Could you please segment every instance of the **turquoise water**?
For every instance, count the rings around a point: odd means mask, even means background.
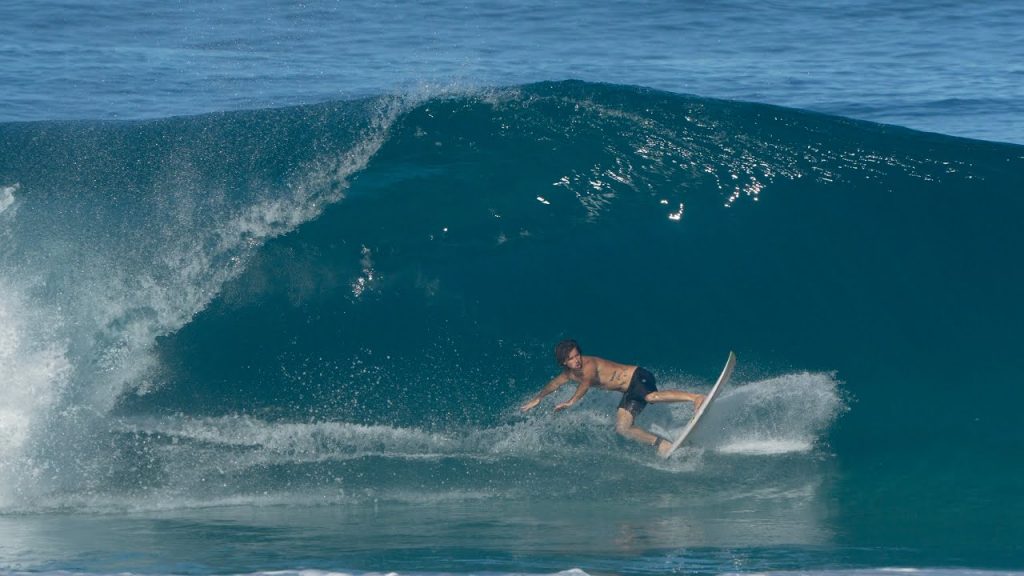
[[[551,572],[573,568],[633,573],[953,566],[1017,567],[1021,529],[1016,483],[1021,433],[1014,425],[1021,271],[1008,263],[1018,242],[1016,174],[1024,161],[1021,147],[957,139],[766,106],[719,101],[617,86],[566,81],[409,102],[390,99],[132,123],[10,124],[3,127],[5,192],[4,301],[9,438],[4,457],[5,555],[14,569],[101,572],[254,572],[276,569]],[[569,413],[522,416],[514,409],[554,373],[549,346],[565,334],[581,337],[586,351],[648,366],[665,385],[706,391],[731,347],[741,358],[736,374],[692,446],[667,463],[613,434],[614,394],[593,393]],[[649,409],[644,423],[670,433],[687,421],[689,407]]]
[[[38,101],[0,122],[0,571],[4,574],[663,574],[989,575],[1021,572],[1024,526],[1019,487],[1023,435],[1017,423],[1024,274],[1018,265],[1024,146],[919,131],[800,109],[607,82],[518,82],[512,60],[489,86],[391,90],[412,77],[393,71],[375,91],[369,64],[350,64],[360,95],[324,99],[302,65],[266,64],[268,101],[234,99],[206,58],[276,53],[257,31],[290,30],[239,17],[187,29],[220,38],[253,32],[253,49],[197,49],[194,70],[220,79],[192,92],[122,78],[115,89],[81,83],[82,104],[32,82],[9,93],[5,102]],[[526,416],[516,409],[557,372],[550,347],[567,335],[579,339],[585,352],[650,368],[661,386],[707,391],[731,349],[739,356],[738,368],[691,444],[668,462],[613,433],[617,395],[593,391],[569,411],[554,414],[552,398]],[[648,407],[640,422],[666,435],[683,427],[692,409],[684,405]],[[917,116],[931,131],[972,108],[947,101],[946,113]],[[976,128],[998,140],[1020,141],[1012,126],[991,119]],[[81,42],[143,42],[127,30]],[[725,29],[742,4],[706,16]],[[668,78],[642,66],[632,71],[652,86]],[[847,25],[895,16],[868,8]],[[172,34],[163,38],[170,63],[183,55]],[[962,8],[939,7],[932,21],[954,20]],[[1006,6],[980,19],[990,24],[1014,12]],[[802,28],[835,15],[809,11]],[[378,56],[396,59],[409,45],[398,44]],[[1011,114],[1019,99],[987,111]],[[87,18],[58,28],[73,36]],[[167,107],[149,114],[162,93]]]

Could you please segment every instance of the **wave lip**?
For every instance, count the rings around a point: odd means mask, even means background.
[[[0,188],[0,241],[11,239],[0,247],[0,311],[4,316],[0,371],[6,403],[0,425],[10,432],[0,462],[0,472],[41,466],[58,472],[44,475],[53,481],[25,482],[21,490],[39,493],[89,487],[108,457],[100,439],[109,434],[108,415],[124,397],[152,390],[163,369],[156,347],[159,339],[180,330],[217,299],[224,285],[238,276],[264,244],[319,216],[326,207],[343,200],[349,177],[363,169],[387,138],[388,128],[405,105],[391,98],[306,109],[228,114],[132,123],[65,123],[3,126],[0,178],[19,184]],[[4,501],[11,505],[14,494],[11,483],[3,483]]]

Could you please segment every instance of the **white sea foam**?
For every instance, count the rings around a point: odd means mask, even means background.
[[[375,572],[298,569],[296,570],[276,570],[264,572],[249,572],[230,575],[231,576],[455,576],[463,573],[441,572],[407,571],[397,572]],[[110,573],[94,572],[76,572],[61,570],[34,572],[7,572],[0,569],[0,576],[138,576],[130,572],[114,572]],[[578,567],[556,572],[493,572],[477,573],[492,576],[590,576]],[[163,575],[157,573],[151,574],[146,572],[146,576],[171,576],[171,574]]]
[[[230,457],[230,462],[222,465],[244,468],[253,466],[355,460],[370,457],[382,457],[401,460],[435,460],[449,458],[485,461],[511,457],[546,457],[592,452],[596,446],[606,446],[613,450],[617,444],[611,421],[606,414],[592,410],[579,410],[556,418],[539,418],[496,426],[439,432],[410,427],[367,425],[337,421],[299,422],[270,421],[239,415],[205,418],[193,418],[183,415],[164,417],[138,417],[121,419],[114,427],[116,432],[160,437],[172,443],[166,450],[174,452],[177,467],[199,450],[211,450]]]
[[[9,208],[15,203],[15,192],[17,192],[19,188],[18,183],[10,186],[0,186],[0,214],[4,213]]]
[[[718,451],[722,453],[731,454],[760,455],[774,455],[803,452],[810,452],[815,444],[810,440],[793,440],[789,439],[777,440],[767,439],[765,440],[746,440],[736,441],[719,447]]]
[[[37,471],[31,461],[24,459],[24,449],[31,435],[45,423],[45,417],[57,404],[61,394],[67,386],[71,368],[66,356],[66,346],[56,334],[59,318],[39,310],[33,310],[25,301],[14,286],[0,277],[0,508],[8,505],[16,493],[32,482]]]
[[[961,568],[881,568],[846,569],[802,569],[798,571],[750,572],[723,572],[720,576],[891,576],[895,574],[910,574],[916,576],[1023,576],[1024,571],[1007,571]],[[307,569],[286,570],[240,573],[229,576],[448,576],[452,573],[408,570],[399,572],[391,571],[331,571]],[[131,572],[106,573],[96,572],[79,572],[62,570],[25,572],[0,570],[0,576],[137,576]],[[490,576],[589,576],[588,572],[577,568],[573,568],[553,573],[533,572],[485,572]],[[146,576],[171,576],[158,573],[146,573]]]
[[[368,425],[336,421],[295,422],[262,420],[251,416],[231,415],[213,418],[194,418],[183,415],[121,419],[116,427],[119,432],[165,437],[186,452],[200,448],[245,454],[231,458],[235,465],[276,464],[351,460],[375,456],[399,459],[429,459],[458,458],[476,460],[584,455],[606,451],[622,454],[622,440],[614,431],[614,422],[605,404],[616,399],[611,395],[570,411],[555,414],[540,412],[493,426],[441,431],[430,431],[412,427]],[[694,444],[697,451],[712,447],[718,453],[768,456],[812,451],[843,406],[835,379],[830,374],[793,374],[740,386],[716,401],[716,410],[706,415],[708,431]],[[685,470],[692,470],[696,459],[682,458]],[[671,433],[654,424],[654,430]]]
[[[196,419],[178,416],[171,418],[136,419],[122,424],[120,431],[142,434],[162,435],[178,443],[188,442],[199,443],[211,448],[229,449],[252,449],[245,460],[236,459],[234,464],[252,465],[256,463],[287,463],[358,459],[374,455],[386,455],[393,458],[435,458],[461,453],[463,446],[454,436],[415,429],[386,426],[371,426],[341,422],[318,422],[308,423],[268,422],[245,416],[232,416]]]

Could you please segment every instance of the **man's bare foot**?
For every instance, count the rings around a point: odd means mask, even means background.
[[[696,413],[700,408],[706,400],[706,396],[705,395],[701,395],[696,399],[694,401],[694,412]]]
[[[672,443],[668,440],[664,438],[659,437],[655,444],[658,455],[663,458],[667,456],[671,449]]]

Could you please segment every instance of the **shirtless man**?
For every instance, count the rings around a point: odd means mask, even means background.
[[[704,400],[704,395],[676,390],[658,391],[655,385],[655,377],[642,367],[621,364],[594,356],[583,356],[575,340],[567,339],[558,343],[555,348],[556,361],[564,370],[550,381],[538,394],[519,408],[524,413],[537,406],[544,397],[552,393],[571,380],[577,382],[576,391],[570,399],[555,406],[555,411],[560,411],[570,407],[581,399],[592,386],[622,393],[623,397],[618,407],[616,418],[616,432],[635,441],[654,446],[660,455],[664,455],[672,445],[669,441],[634,425],[634,420],[648,403],[690,401],[694,403],[694,410],[698,409]]]

